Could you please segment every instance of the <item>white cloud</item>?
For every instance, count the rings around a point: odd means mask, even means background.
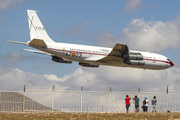
[[[46,89],[51,88],[54,84],[56,90],[61,89],[62,91],[62,87],[64,89],[68,89],[69,87],[74,86],[80,88],[81,85],[93,85],[96,83],[94,77],[95,79],[96,75],[87,71],[84,71],[80,68],[79,68],[69,75],[65,75],[64,77],[60,78],[53,74],[40,75],[28,72],[28,73],[22,71],[18,69],[11,69],[0,67],[0,82],[1,82],[0,86],[1,90],[22,90],[23,86],[25,85],[28,87],[26,88],[39,89]]]
[[[0,79],[1,84],[0,86],[2,91],[2,89],[9,90],[22,90],[23,86],[23,85],[27,85],[28,87],[39,88],[37,87],[42,88],[48,88],[49,86],[49,81],[44,77],[43,76],[31,73],[26,73],[18,69],[12,69],[4,68],[0,67]]]
[[[80,67],[72,73],[61,78],[59,78],[55,75],[40,75],[28,72],[28,73],[22,71],[18,69],[12,69],[4,68],[0,67],[0,79],[1,85],[0,83],[1,90],[5,89],[6,90],[22,90],[24,84],[28,87],[26,88],[37,89],[51,89],[54,84],[56,90],[61,89],[71,89],[73,85],[73,87],[81,89],[79,88],[82,84],[86,90],[94,90],[92,91],[99,90],[104,90],[108,91],[110,86],[112,86],[112,90],[117,91],[125,91],[123,90],[130,91],[136,91],[139,86],[141,87],[141,90],[152,91],[156,90],[157,91],[165,91],[166,86],[168,85],[170,89],[178,89],[180,85],[179,79],[180,77],[180,68],[178,67],[179,68],[174,67],[169,69],[163,70],[146,70],[129,68],[115,67],[104,66],[100,66],[98,69]]]
[[[134,11],[138,11],[142,8],[139,7],[144,4],[141,0],[129,0],[126,4],[124,8],[125,13],[126,12],[130,12],[136,10]]]
[[[82,69],[78,68],[75,72],[70,75],[66,75],[62,78],[58,78],[56,75],[52,74],[49,75],[49,74],[44,75],[47,79],[55,81],[59,81],[63,82],[67,80],[72,77],[77,77],[75,76],[79,75],[83,73]]]
[[[98,41],[99,39],[99,44],[104,44],[102,45],[112,47],[116,44],[114,43],[123,43],[128,45],[130,49],[142,50],[145,51],[147,50],[153,52],[160,52],[166,49],[171,48],[179,48],[180,44],[179,40],[180,36],[180,23],[177,21],[180,21],[180,17],[179,15],[176,19],[164,22],[160,21],[151,21],[147,22],[143,19],[132,19],[131,21],[126,28],[124,28],[120,36],[116,36],[109,33],[105,30],[100,33],[97,38]]]
[[[134,19],[129,23],[130,27],[125,28],[122,33],[122,38],[124,41],[128,41],[129,45],[137,49],[138,48],[141,50],[145,49],[150,50],[154,52],[157,52],[162,51],[169,48],[178,48],[180,44],[179,40],[180,36],[179,34],[180,30],[180,24],[176,21],[180,20],[180,17],[178,17],[174,20],[165,22],[159,21],[152,21],[146,22],[142,19]]]
[[[98,44],[102,46],[103,44],[103,47],[112,47],[110,48],[114,47],[115,43],[119,42],[120,44],[120,40],[121,42],[122,44],[122,41],[120,39],[120,36],[113,35],[107,32],[107,30],[103,30],[100,34],[97,35],[97,38]]]
[[[168,85],[171,89],[178,88],[180,84],[176,84],[174,87],[174,83],[178,78],[179,77],[178,73],[180,73],[180,72],[179,68],[172,68],[164,70],[157,71],[155,70],[146,70],[130,68],[112,67],[102,66],[97,70],[91,70],[92,73],[97,75],[98,76],[94,79],[99,79],[100,83],[97,82],[97,84],[102,85],[108,85],[114,87],[119,87],[116,89],[125,90],[130,90],[137,89],[139,85],[142,88],[148,90],[152,90],[156,88],[157,88],[162,91],[162,88],[164,88]],[[101,73],[100,75],[98,74]],[[98,71],[100,72],[97,72]]]
[[[16,4],[14,3],[21,2],[23,1],[21,0],[0,0],[0,11],[1,11],[8,8],[9,6],[14,5]]]
[[[11,63],[15,64],[19,59],[20,61],[20,57],[21,58],[19,54],[15,52],[16,53],[14,53],[8,57],[8,59]]]

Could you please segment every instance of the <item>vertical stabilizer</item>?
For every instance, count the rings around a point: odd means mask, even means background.
[[[32,10],[27,10],[28,18],[29,25],[30,37],[31,40],[35,39],[39,39],[44,41],[45,42],[54,42],[49,36],[46,31],[44,27],[36,13],[36,11]]]

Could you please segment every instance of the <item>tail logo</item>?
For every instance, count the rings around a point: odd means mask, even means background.
[[[40,30],[44,31],[46,29],[43,27],[39,27],[34,25],[33,22],[33,16],[31,20],[30,18],[29,15],[28,18],[30,22],[30,32],[32,27],[33,27],[36,32],[36,30]]]

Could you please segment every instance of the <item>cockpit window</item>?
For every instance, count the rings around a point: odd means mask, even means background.
[[[172,66],[170,67],[174,66],[174,63],[168,59],[166,60],[168,60],[170,65]]]
[[[170,62],[171,62],[168,58],[167,60]]]

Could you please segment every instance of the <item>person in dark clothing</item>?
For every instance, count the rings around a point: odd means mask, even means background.
[[[145,99],[143,101],[143,113],[147,113],[148,108],[148,104],[149,102],[146,96]]]
[[[132,99],[135,100],[135,104],[136,114],[138,112],[139,104],[139,97],[138,99],[136,94],[135,97]]]

